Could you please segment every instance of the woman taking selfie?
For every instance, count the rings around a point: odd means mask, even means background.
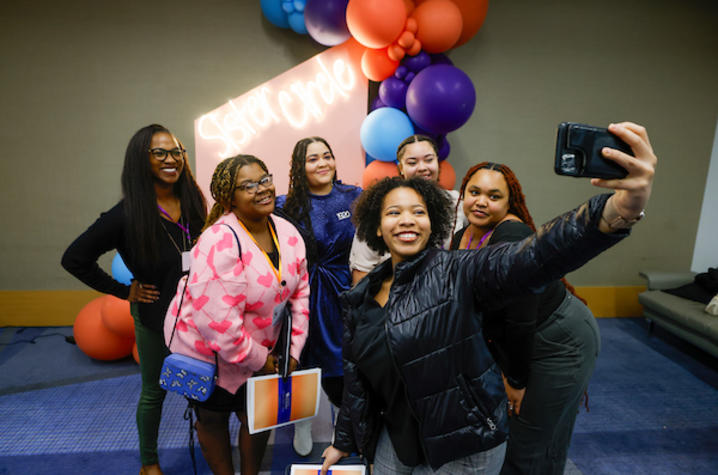
[[[484,312],[484,330],[493,355],[503,373],[508,405],[510,437],[502,473],[526,473],[563,474],[568,448],[580,400],[588,384],[600,346],[599,330],[591,312],[575,294],[572,286],[563,279],[548,283],[542,292],[512,297],[502,308]],[[536,228],[527,207],[520,183],[510,168],[504,165],[484,161],[469,169],[462,182],[460,192],[463,199],[463,210],[470,224],[454,236],[451,249],[477,249],[502,242],[520,241],[535,232]]]
[[[289,370],[294,370],[306,339],[308,323],[308,289],[304,243],[298,231],[286,220],[272,215],[275,204],[275,192],[272,176],[263,162],[252,155],[239,155],[220,162],[213,174],[210,190],[215,203],[207,219],[205,228],[192,251],[192,263],[181,308],[192,309],[177,316],[177,307],[185,288],[184,281],[179,284],[164,326],[165,338],[171,351],[213,363],[217,362],[215,389],[207,401],[194,403],[197,420],[198,437],[204,457],[214,474],[233,474],[232,450],[229,432],[229,416],[234,412],[241,422],[238,439],[242,475],[249,475],[258,473],[270,431],[249,435],[247,423],[245,382],[251,376],[278,372],[277,359],[272,351],[280,333],[282,309],[291,304],[292,324]]]
[[[194,240],[199,234],[206,215],[206,204],[186,161],[186,154],[180,142],[164,126],[153,124],[138,130],[131,139],[127,147],[122,175],[123,200],[106,212],[68,247],[62,258],[62,266],[80,280],[95,290],[128,300],[135,325],[135,332],[142,378],[142,387],[136,415],[142,468],[140,474],[161,474],[156,446],[165,391],[159,386],[159,375],[167,351],[161,331],[169,303],[175,293],[178,281],[182,273],[182,253],[190,250]],[[134,277],[130,286],[119,283],[98,266],[97,259],[103,254],[113,249],[117,250]]]
[[[482,329],[482,310],[499,304],[506,298],[546,284],[577,268],[624,238],[649,199],[656,161],[644,128],[631,123],[612,125],[609,130],[632,146],[635,157],[604,147],[603,154],[628,170],[628,177],[618,180],[592,180],[593,185],[617,190],[613,195],[600,195],[544,225],[537,233],[517,243],[506,243],[474,251],[445,251],[434,248],[451,232],[450,205],[445,194],[425,179],[386,179],[362,193],[356,206],[357,234],[377,251],[389,250],[392,258],[380,265],[344,296],[344,349],[345,395],[336,426],[334,444],[326,449],[323,471],[354,450],[373,461],[375,473],[498,473],[503,462],[508,425],[503,382],[486,345]]]
[[[288,195],[277,197],[277,207],[282,209],[298,227],[303,236],[307,250],[310,292],[310,310],[309,333],[301,362],[303,367],[320,367],[322,371],[322,387],[333,405],[340,407],[343,389],[342,352],[342,321],[339,300],[339,295],[351,287],[351,277],[348,260],[355,229],[351,219],[353,203],[362,191],[359,187],[343,184],[337,180],[336,161],[329,144],[322,137],[308,137],[296,142],[292,155]],[[299,455],[307,456],[312,450],[311,419],[295,423],[294,449]]]

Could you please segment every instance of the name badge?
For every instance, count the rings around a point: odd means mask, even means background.
[[[284,301],[279,303],[275,306],[273,313],[272,324],[274,326],[278,326],[282,324],[281,319],[282,318],[284,309],[288,301]]]
[[[182,271],[185,272],[189,271],[191,262],[191,251],[183,251],[181,255],[182,267]]]

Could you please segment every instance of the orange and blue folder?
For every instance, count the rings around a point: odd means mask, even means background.
[[[331,465],[326,473],[329,475],[365,475],[365,465]],[[291,465],[290,475],[319,475],[322,465],[298,464]]]
[[[284,378],[276,374],[249,378],[247,382],[247,397],[248,429],[251,434],[293,423],[305,419],[315,417],[318,411],[320,396],[321,368],[314,368],[293,372],[289,377]]]

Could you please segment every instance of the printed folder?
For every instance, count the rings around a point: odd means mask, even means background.
[[[314,368],[293,372],[286,380],[276,374],[249,378],[247,382],[247,396],[248,430],[252,434],[317,416],[320,394],[321,369]]]
[[[329,467],[328,475],[365,475],[365,465],[333,465]],[[290,475],[319,475],[322,465],[297,464],[293,464],[291,467]]]

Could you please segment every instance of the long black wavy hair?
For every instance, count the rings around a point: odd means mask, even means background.
[[[310,144],[320,142],[326,146],[333,158],[334,154],[328,142],[323,137],[313,136],[301,139],[294,146],[291,161],[289,189],[283,211],[299,229],[305,241],[308,261],[314,262],[318,254],[316,239],[313,231],[310,213],[311,209],[309,185],[306,174],[306,153]],[[336,168],[332,182],[338,181]]]
[[[407,179],[400,177],[385,178],[362,192],[355,204],[353,219],[357,229],[357,236],[376,252],[385,253],[388,249],[382,237],[376,235],[381,223],[383,201],[388,193],[397,188],[403,187],[412,189],[418,193],[425,202],[431,225],[431,233],[426,247],[438,247],[445,241],[452,231],[452,220],[451,216],[452,204],[446,193],[434,183],[418,177]]]
[[[162,231],[161,219],[157,205],[157,200],[150,160],[149,150],[153,136],[157,133],[167,133],[175,137],[166,127],[158,124],[151,124],[140,129],[133,135],[127,146],[121,180],[124,203],[124,211],[127,222],[127,243],[140,263],[151,265],[157,263],[159,256],[157,237]],[[173,192],[180,199],[183,220],[188,223],[194,220],[204,221],[206,214],[206,201],[191,172],[185,154],[183,170],[178,180],[174,185]]]

